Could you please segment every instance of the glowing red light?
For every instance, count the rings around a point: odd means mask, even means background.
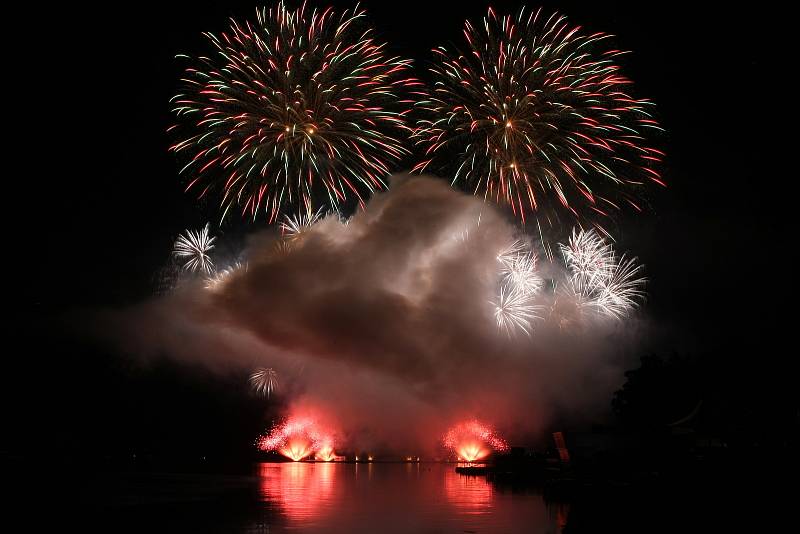
[[[315,453],[315,459],[328,462],[334,460],[335,456],[334,449],[330,446],[323,446]]]
[[[473,442],[460,444],[457,450],[457,452],[459,459],[469,462],[473,462],[485,458],[491,452],[489,449],[482,447],[479,443]]]
[[[293,439],[279,450],[280,453],[294,461],[299,461],[313,453],[309,447],[310,444],[306,441],[301,439]]]
[[[315,420],[307,417],[290,417],[287,421],[274,427],[269,433],[259,438],[256,444],[259,449],[265,451],[275,451],[295,461],[299,461],[312,455],[318,460],[329,461],[333,460],[335,455],[332,435],[317,424]]]
[[[448,430],[443,439],[444,445],[448,448],[462,461],[473,462],[480,460],[488,456],[492,451],[504,451],[508,449],[506,442],[496,434],[492,428],[476,420],[470,420],[456,425]]]

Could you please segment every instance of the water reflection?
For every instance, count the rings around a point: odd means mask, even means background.
[[[468,514],[485,514],[490,513],[492,505],[493,493],[493,487],[484,477],[472,476],[463,476],[456,473],[453,468],[445,474],[444,481],[444,488],[445,494],[450,503],[460,512]]]
[[[384,534],[407,532],[512,532],[555,533],[560,532],[566,519],[566,510],[548,510],[540,494],[513,491],[495,487],[483,477],[459,475],[452,464],[397,463],[365,464],[288,462],[259,465],[260,494],[264,505],[273,517],[270,532],[298,531],[311,532],[380,532]]]
[[[336,466],[330,463],[311,463],[287,462],[285,463],[268,463],[260,464],[259,471],[261,496],[266,502],[278,506],[280,512],[286,515],[289,520],[300,522],[311,522],[316,520],[329,508],[332,501],[336,496],[334,492],[334,470]]]
[[[551,506],[551,510],[554,512],[555,522],[557,528],[557,532],[560,533],[566,528],[569,515],[569,509],[570,507],[568,503],[553,503]]]

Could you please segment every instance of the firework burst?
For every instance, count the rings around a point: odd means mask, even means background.
[[[598,233],[593,230],[586,231],[574,229],[567,243],[560,245],[565,264],[571,275],[570,284],[578,294],[589,292],[596,286],[604,284],[607,279],[614,264],[614,255],[613,248]]]
[[[311,455],[317,453],[320,459],[328,461],[334,458],[334,443],[333,436],[321,428],[314,419],[306,417],[293,417],[282,423],[273,427],[269,433],[259,438],[256,444],[259,449],[265,451],[276,451],[293,460],[298,461]]]
[[[503,284],[500,288],[497,300],[492,303],[495,308],[494,315],[498,327],[510,336],[518,329],[530,336],[532,328],[532,323],[541,317],[539,313],[542,307],[536,304],[532,295],[524,293],[516,289]]]
[[[502,452],[508,450],[508,445],[493,429],[477,420],[473,419],[456,425],[449,429],[443,438],[443,445],[449,449],[461,460],[472,462],[484,458],[493,451]]]
[[[410,60],[387,56],[385,45],[374,42],[370,28],[364,26],[365,11],[359,7],[338,14],[332,9],[306,11],[305,5],[292,11],[281,1],[272,8],[258,10],[256,21],[231,21],[229,31],[218,35],[205,33],[213,49],[212,55],[191,59],[182,81],[182,91],[171,100],[178,122],[172,129],[179,140],[171,149],[188,160],[180,173],[188,178],[187,190],[197,189],[201,198],[213,191],[221,195],[222,218],[234,207],[245,216],[256,218],[262,212],[271,223],[282,213],[295,211],[299,207],[309,210],[321,203],[334,207],[352,197],[363,203],[366,194],[386,188],[385,180],[396,163],[409,152],[400,141],[411,133],[406,117],[422,84],[408,75]]]
[[[284,221],[279,225],[284,239],[290,242],[295,241],[299,239],[310,230],[315,223],[322,219],[323,213],[321,209],[315,212],[307,211],[298,215],[285,216]]]
[[[541,289],[543,282],[537,270],[537,256],[532,250],[527,252],[517,254],[512,256],[506,255],[501,255],[501,274],[504,278],[504,283],[513,288],[513,291],[525,295],[531,295],[537,293]]]
[[[623,52],[606,46],[609,36],[601,33],[584,33],[580,27],[570,25],[562,15],[527,11],[524,7],[515,18],[496,15],[490,7],[482,25],[475,27],[467,20],[464,32],[469,48],[464,52],[436,48],[437,63],[431,70],[435,82],[431,96],[420,105],[428,115],[419,122],[415,137],[425,150],[425,158],[415,166],[415,171],[435,170],[471,192],[510,206],[524,223],[527,214],[533,214],[540,226],[557,226],[563,218],[593,221],[596,225],[625,204],[641,212],[640,195],[648,182],[664,185],[656,168],[664,153],[646,145],[645,131],[660,128],[650,114],[651,102],[629,96],[630,81],[621,75],[617,59]]]
[[[514,240],[497,254],[497,260],[499,264],[499,291],[496,299],[493,303],[495,320],[500,329],[511,335],[518,329],[530,335],[534,321],[543,318],[539,315],[543,307],[534,302],[543,285],[543,281],[537,270],[537,256],[535,252],[527,243],[520,240]]]
[[[209,236],[209,226],[207,223],[202,230],[197,231],[187,230],[177,238],[173,248],[173,255],[183,260],[183,269],[193,273],[200,272],[209,275],[214,271],[214,266],[208,253],[213,249],[216,238]]]
[[[567,280],[564,286],[566,293],[573,299],[580,310],[591,310],[601,316],[619,320],[627,316],[645,297],[644,286],[647,280],[642,275],[643,267],[636,258],[617,257],[611,244],[607,243],[592,230],[586,231],[574,231],[568,243],[560,245],[567,270]]]
[[[249,380],[251,386],[256,393],[268,397],[276,389],[278,384],[277,373],[271,368],[259,368],[250,375]]]

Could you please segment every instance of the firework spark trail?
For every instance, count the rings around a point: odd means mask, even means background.
[[[480,27],[466,21],[464,32],[468,45],[466,52],[435,48],[437,64],[430,69],[435,80],[431,96],[419,105],[428,115],[419,122],[414,137],[425,150],[425,158],[415,166],[415,171],[435,170],[471,192],[507,205],[525,222],[527,213],[533,213],[539,227],[558,226],[566,214],[568,219],[588,220],[597,225],[624,204],[641,212],[639,197],[648,182],[664,185],[656,169],[664,153],[646,144],[645,131],[661,129],[650,114],[651,103],[628,95],[629,80],[621,75],[617,60],[624,52],[607,47],[608,34],[583,32],[580,27],[571,26],[562,15],[527,11],[523,6],[516,18],[498,15],[490,8]]]
[[[257,9],[256,21],[231,21],[229,31],[218,35],[205,33],[215,53],[191,59],[182,79],[182,91],[171,100],[178,123],[170,129],[179,139],[171,149],[188,160],[180,173],[191,178],[186,189],[199,189],[200,198],[215,190],[221,194],[222,219],[234,206],[253,220],[262,212],[273,223],[282,212],[313,208],[320,197],[332,208],[354,197],[363,205],[367,194],[384,189],[392,166],[409,153],[401,141],[411,134],[406,118],[423,86],[408,74],[411,61],[387,55],[385,45],[377,43],[363,20],[366,12],[359,7],[339,13],[330,8],[307,12],[305,6],[290,11],[282,1],[270,8]]]
[[[209,237],[209,223],[201,230],[197,231],[187,230],[177,238],[173,250],[173,255],[185,261],[183,268],[194,273],[198,271],[210,275],[214,270],[214,266],[208,253],[214,248],[215,237]]]
[[[508,450],[508,445],[492,428],[475,419],[457,424],[449,429],[443,438],[443,444],[461,459],[472,462],[483,458],[493,451],[502,452]]]
[[[249,380],[252,387],[255,392],[264,396],[269,397],[272,392],[277,388],[278,384],[277,373],[271,368],[259,368],[250,375]]]

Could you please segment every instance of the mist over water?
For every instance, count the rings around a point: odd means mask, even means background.
[[[430,178],[396,176],[388,193],[378,194],[346,223],[331,214],[312,226],[291,243],[281,245],[274,229],[252,234],[244,253],[248,268],[238,270],[211,291],[199,281],[182,286],[169,295],[111,315],[107,335],[137,357],[161,354],[217,369],[271,367],[279,373],[281,396],[288,401],[290,414],[317,417],[337,432],[337,446],[357,450],[371,449],[430,455],[449,425],[472,416],[494,425],[513,445],[536,437],[554,417],[584,422],[603,415],[647,326],[639,314],[623,322],[573,321],[552,295],[544,302],[548,317],[535,323],[532,335],[509,335],[499,330],[492,313],[497,291],[497,254],[522,234],[496,207]],[[557,256],[552,264],[541,258],[541,271],[552,278],[562,267]]]

